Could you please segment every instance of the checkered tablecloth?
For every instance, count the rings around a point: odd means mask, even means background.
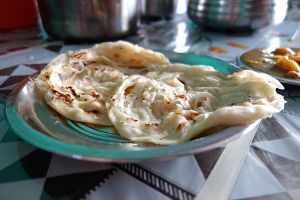
[[[105,164],[88,162],[67,158],[38,149],[17,137],[10,129],[5,118],[4,111],[5,101],[10,92],[20,81],[44,67],[49,61],[60,53],[68,50],[88,47],[90,45],[61,45],[57,43],[40,47],[31,48],[21,52],[0,57],[0,199],[31,199],[126,199],[130,200],[139,199],[193,199],[206,180],[223,151],[224,147],[220,147],[206,152],[165,161],[134,164]],[[257,200],[272,199],[300,199],[300,86],[285,85],[286,89],[282,92],[287,102],[285,110],[269,119],[263,120],[247,154],[245,162],[237,181],[230,195],[230,199],[253,199]],[[157,22],[142,28],[137,36],[127,38],[128,40],[150,48],[164,48],[180,52],[191,51],[189,52],[209,54],[233,62],[236,55],[245,50],[262,45],[283,44],[289,40],[298,24],[294,22],[286,22],[278,26],[268,27],[250,35],[244,36],[209,33],[199,33],[197,29],[190,28],[188,23],[177,21],[174,29],[168,29],[164,23],[170,24],[170,22]],[[207,49],[211,46],[216,46],[226,49],[226,54],[213,54]],[[236,48],[227,44],[230,42],[237,42],[243,44],[245,49]],[[163,32],[161,27],[167,28],[170,32]],[[177,36],[179,41],[173,43]]]

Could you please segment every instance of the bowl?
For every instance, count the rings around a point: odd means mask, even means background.
[[[139,0],[94,0],[37,0],[39,10],[44,28],[49,35],[56,38],[66,40],[104,40],[118,38],[136,33],[139,21],[139,15],[140,9]]]
[[[277,24],[283,21],[286,15],[288,7],[288,0],[239,0],[231,1],[233,0],[212,0],[208,1],[204,0],[189,0],[188,5],[188,15],[191,20],[202,27],[211,29],[215,30],[236,31],[253,31],[268,25]]]

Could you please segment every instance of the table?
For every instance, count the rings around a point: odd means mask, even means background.
[[[80,45],[66,44],[60,41],[45,42],[38,28],[0,32],[0,156],[0,199],[144,199],[193,199],[208,177],[218,159],[224,150],[224,146],[202,153],[186,156],[171,160],[156,162],[147,162],[136,164],[101,164],[71,159],[50,153],[34,147],[17,137],[10,129],[5,119],[4,110],[5,101],[11,90],[23,79],[30,75],[39,71],[48,62],[60,53],[71,50],[89,47],[91,44]],[[286,89],[280,92],[285,98],[287,102],[284,111],[262,122],[247,154],[246,159],[239,176],[230,195],[230,199],[247,199],[252,200],[279,199],[300,199],[300,90],[298,86],[285,85]],[[124,39],[152,49],[165,49],[178,52],[189,52],[213,56],[235,64],[235,57],[242,52],[255,47],[278,46],[286,44],[299,26],[299,21],[287,20],[277,26],[269,26],[251,34],[246,35],[206,32],[191,23],[186,16],[179,16],[170,21],[163,20],[142,25],[137,35]]]

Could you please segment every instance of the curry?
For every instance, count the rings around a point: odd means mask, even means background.
[[[280,47],[273,50],[271,49],[254,49],[246,53],[241,56],[241,61],[251,67],[269,74],[281,77],[295,79],[300,79],[300,50],[282,47]]]

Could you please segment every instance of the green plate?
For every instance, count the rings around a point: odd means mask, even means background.
[[[26,141],[42,149],[59,154],[79,159],[102,162],[137,162],[152,159],[162,159],[173,158],[182,155],[205,151],[223,145],[229,141],[248,131],[251,125],[229,127],[221,131],[208,136],[197,139],[181,144],[169,146],[153,146],[130,142],[116,134],[114,129],[110,127],[94,127],[68,120],[59,115],[45,104],[41,96],[38,95],[32,82],[27,79],[22,82],[16,87],[7,101],[5,110],[7,119],[10,126],[15,133]],[[212,66],[219,71],[226,74],[230,74],[238,70],[236,67],[221,60],[202,55],[184,54],[169,52],[162,52],[173,62],[178,62],[193,65],[200,64]]]

